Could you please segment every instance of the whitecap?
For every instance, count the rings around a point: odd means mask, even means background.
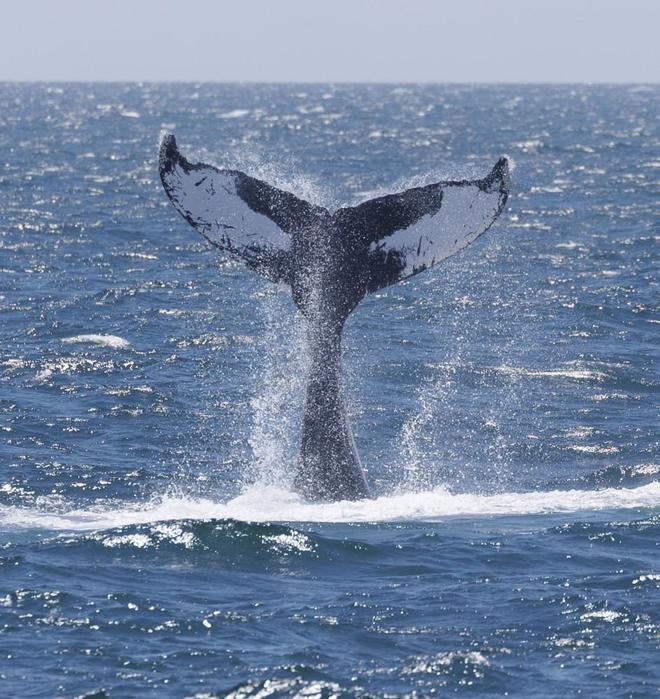
[[[127,340],[119,336],[114,335],[96,334],[83,334],[65,338],[60,341],[67,344],[84,343],[90,343],[117,349],[123,349],[129,346],[130,344]]]
[[[413,659],[410,665],[406,666],[403,670],[403,674],[426,674],[439,675],[454,664],[487,668],[490,664],[487,658],[481,653],[477,651],[444,651],[431,656],[418,656]]]
[[[583,453],[604,454],[610,454],[617,453],[621,450],[614,446],[586,445],[570,445],[568,449],[579,452]]]
[[[248,115],[251,111],[247,109],[235,109],[230,111],[218,114],[218,118],[230,119],[241,118]]]
[[[584,621],[589,621],[599,619],[611,623],[615,621],[623,616],[622,614],[613,610],[604,609],[585,613],[581,615],[580,619]]]
[[[531,377],[560,378],[565,378],[578,380],[593,379],[600,381],[606,378],[606,374],[600,371],[569,367],[561,369],[530,369],[522,367],[513,367],[502,365],[491,368],[495,371],[507,374]]]

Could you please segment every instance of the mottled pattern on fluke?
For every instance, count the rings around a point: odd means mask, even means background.
[[[163,137],[160,152],[160,177],[170,200],[182,216],[214,245],[272,281],[283,282],[291,286],[293,299],[308,321],[311,363],[303,425],[302,447],[294,486],[310,499],[355,499],[369,495],[354,444],[343,400],[341,381],[341,333],[346,317],[366,294],[417,274],[467,247],[492,225],[504,207],[509,193],[509,169],[507,159],[501,158],[485,179],[440,182],[369,200],[354,207],[343,208],[333,213],[241,172],[188,161],[179,153],[173,134]]]

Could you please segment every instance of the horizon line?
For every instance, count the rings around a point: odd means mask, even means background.
[[[518,81],[514,80],[494,81],[479,81],[447,80],[443,81],[411,80],[398,81],[380,80],[246,80],[230,79],[226,80],[204,79],[200,80],[190,79],[176,79],[172,80],[158,79],[82,79],[78,78],[66,79],[8,79],[0,77],[0,84],[203,84],[226,85],[422,85],[426,86],[443,85],[486,86],[660,86],[660,81],[630,81],[622,80],[564,81],[545,80],[537,81]]]

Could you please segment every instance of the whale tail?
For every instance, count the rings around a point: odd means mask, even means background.
[[[310,360],[299,463],[293,486],[308,498],[320,500],[356,499],[368,496],[368,488],[357,454],[344,405],[341,377],[341,332],[345,318],[366,294],[417,274],[467,247],[490,227],[502,211],[509,193],[509,165],[502,157],[485,179],[440,182],[373,199],[332,213],[241,172],[188,162],[178,151],[173,135],[164,137],[160,152],[160,175],[167,194],[178,212],[210,242],[272,281],[289,283],[294,301],[308,320]]]
[[[502,157],[485,178],[474,180],[444,181],[369,200],[353,207],[342,208],[332,214],[325,208],[307,202],[290,193],[236,170],[221,169],[202,163],[191,163],[179,152],[174,135],[165,135],[161,143],[159,169],[164,189],[177,211],[211,243],[270,280],[295,286],[301,251],[313,246],[321,231],[329,231],[336,245],[346,252],[346,284],[358,298],[351,308],[366,294],[426,270],[468,246],[489,229],[502,211],[509,193],[509,163]]]

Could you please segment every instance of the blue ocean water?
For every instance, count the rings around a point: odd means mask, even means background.
[[[660,462],[658,458],[658,236],[660,232],[660,86],[395,86],[147,84],[1,84],[0,97],[0,697],[414,697],[460,695],[533,697],[651,697],[660,689]],[[285,290],[270,284],[208,247],[168,204],[157,177],[157,145],[161,130],[174,131],[187,156],[241,169],[331,208],[435,179],[483,176],[503,152],[514,159],[513,193],[500,222],[472,247],[431,271],[365,299],[349,320],[344,337],[346,382],[356,442],[376,498],[362,503],[308,504],[290,492],[304,388],[305,352],[296,312]]]

